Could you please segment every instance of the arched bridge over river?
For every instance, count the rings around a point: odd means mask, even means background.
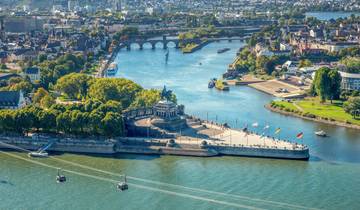
[[[161,48],[166,49],[167,49],[171,43],[176,47],[174,48],[179,48],[179,46],[180,42],[184,44],[195,43],[201,43],[202,40],[198,38],[196,39],[189,39],[181,40],[176,37],[171,37],[163,36],[162,39],[134,39],[123,41],[120,42],[119,47],[120,49],[125,48],[128,50],[131,50],[131,46],[132,44],[136,44],[138,45],[140,50],[142,50],[143,49],[145,44],[149,44],[151,45],[151,49],[156,49],[156,44],[161,43],[163,47]],[[243,37],[231,37],[211,38],[207,38],[207,40],[211,42],[216,41],[229,41],[229,42],[237,40],[243,41],[247,39],[249,37],[245,36]]]

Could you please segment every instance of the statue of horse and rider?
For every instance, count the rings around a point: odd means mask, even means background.
[[[172,96],[172,92],[171,90],[167,90],[165,85],[161,93],[161,99],[164,100],[170,101]]]

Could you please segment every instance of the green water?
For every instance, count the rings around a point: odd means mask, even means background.
[[[107,172],[107,173],[86,169],[51,159],[34,159],[53,167],[58,167],[82,173],[82,175],[65,172],[69,181],[64,184],[57,184],[55,180],[56,170],[19,159],[12,156],[27,158],[26,154],[14,153],[7,154],[0,153],[0,209],[144,209],[148,210],[171,209],[305,209],[313,208],[322,209],[360,209],[358,199],[360,195],[360,131],[320,124],[269,112],[262,106],[273,98],[248,87],[233,88],[227,93],[207,89],[207,82],[210,78],[219,76],[234,57],[236,51],[243,43],[220,42],[212,44],[193,54],[184,55],[174,49],[170,49],[170,58],[167,65],[164,60],[164,51],[160,49],[153,51],[149,49],[142,50],[122,51],[117,58],[120,68],[119,75],[135,80],[145,87],[160,88],[165,84],[177,94],[179,103],[185,104],[187,112],[205,118],[208,113],[209,118],[228,123],[235,127],[241,127],[246,123],[259,122],[260,126],[269,123],[272,133],[277,126],[282,127],[281,136],[295,142],[294,137],[300,130],[304,132],[303,143],[309,144],[311,156],[310,161],[300,161],[235,157],[220,157],[206,158],[162,156],[124,155],[114,156],[91,156],[71,154],[54,154],[54,157],[73,162]],[[128,176],[178,185],[177,187],[140,181],[129,178],[130,188],[127,192],[118,192],[112,180],[121,180],[116,174],[124,174]],[[318,129],[323,129],[329,134],[329,138],[317,137],[312,133]],[[231,47],[230,51],[223,54],[216,54],[217,49]],[[225,194],[199,191],[200,188]],[[192,187],[187,189],[180,186]]]

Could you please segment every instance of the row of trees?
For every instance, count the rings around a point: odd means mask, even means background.
[[[25,134],[30,131],[54,132],[58,133],[80,135],[99,135],[111,137],[116,136],[120,136],[124,134],[124,129],[123,120],[121,114],[121,105],[119,102],[111,101],[104,103],[97,101],[87,101],[87,103],[83,105],[54,105],[47,109],[36,106],[31,106],[18,110],[0,110],[0,132],[13,132]]]

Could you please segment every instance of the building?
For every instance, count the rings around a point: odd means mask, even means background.
[[[360,91],[360,74],[358,73],[350,73],[339,71],[341,72],[339,72],[342,78],[341,85],[341,89],[348,90],[356,90]]]
[[[28,67],[30,68],[26,68],[24,72],[24,75],[29,77],[31,82],[33,83],[38,80],[40,80],[40,69],[37,67]]]
[[[11,78],[16,77],[20,77],[20,75],[13,73],[0,73],[0,81],[3,81],[1,80],[5,81],[9,80]]]
[[[22,91],[0,91],[0,109],[18,109],[24,107],[26,104],[26,102],[23,94]]]

